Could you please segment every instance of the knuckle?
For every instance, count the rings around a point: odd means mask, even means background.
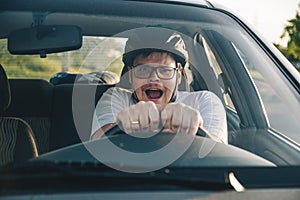
[[[143,103],[147,104],[145,105],[151,106],[155,106],[155,103],[151,101],[148,101]]]
[[[188,134],[192,134],[195,135],[197,132],[198,128],[193,127],[193,128],[190,129],[190,133]]]
[[[127,133],[130,131],[130,127],[126,125],[124,127],[123,125],[123,130]]]
[[[178,120],[176,120],[172,122],[172,126],[175,127],[181,127],[179,126],[184,127],[184,124],[180,124],[182,123]]]
[[[181,128],[186,130],[190,128],[191,127],[186,124],[182,124],[181,127]]]
[[[146,102],[142,101],[138,102],[137,104],[133,105],[134,108],[138,110],[140,110],[144,108],[146,104]]]
[[[186,105],[182,103],[179,103],[175,106],[184,107],[188,107]]]
[[[168,117],[168,114],[164,109],[161,113],[161,119],[164,121],[166,121]]]
[[[159,124],[159,120],[157,119],[153,119],[152,118],[151,123],[155,125]]]

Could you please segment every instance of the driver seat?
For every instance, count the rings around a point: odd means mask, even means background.
[[[10,89],[9,83],[5,71],[0,63],[0,166],[13,162],[18,163],[22,162],[30,158],[38,156],[38,152],[35,141],[33,133],[31,127],[23,120],[19,118],[13,117],[4,117],[3,114],[5,110],[9,107],[11,98]]]

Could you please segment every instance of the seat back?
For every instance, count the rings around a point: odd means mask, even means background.
[[[9,79],[9,82],[11,90],[11,103],[7,110],[5,111],[4,115],[8,117],[14,117],[21,118],[29,124],[33,131],[39,153],[41,154],[49,151],[49,145],[50,123],[50,119],[52,107],[52,101],[54,89],[54,86],[48,82],[44,80],[38,79]]]
[[[33,132],[28,123],[23,120],[19,118],[9,117],[0,117],[0,165],[4,165],[8,163],[20,163],[25,161],[28,159],[38,156],[38,152]]]
[[[13,117],[4,117],[3,114],[9,106],[11,97],[10,90],[10,86],[5,72],[1,64],[0,66],[0,165],[2,165],[13,162],[22,162],[30,158],[38,156],[38,152],[35,141],[33,133],[31,127],[23,120],[19,118]]]
[[[29,124],[33,132],[39,154],[42,154],[56,149],[88,140],[90,136],[94,109],[98,100],[102,95],[105,90],[114,85],[98,84],[77,84],[77,83],[54,85],[44,80],[38,79],[9,79],[9,82],[11,90],[11,105],[4,111],[3,116],[8,117],[20,118],[21,119]]]
[[[62,84],[60,85],[56,85],[54,90],[53,103],[51,118],[50,141],[50,150],[54,150],[63,147],[74,144],[89,140],[91,132],[93,116],[96,104],[102,95],[108,88],[114,85],[92,84]]]

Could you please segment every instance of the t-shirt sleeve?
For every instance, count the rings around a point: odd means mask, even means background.
[[[116,121],[118,113],[122,110],[129,105],[129,92],[126,92],[119,88],[109,88],[102,96],[98,102],[95,109],[93,118],[91,136],[100,128],[107,124],[113,123]]]
[[[225,109],[220,99],[214,93],[210,92],[205,92],[204,95],[198,96],[198,100],[196,102],[198,101],[198,109],[203,119],[203,127],[210,133],[215,135],[220,138],[223,142],[227,144],[228,143],[227,122]]]

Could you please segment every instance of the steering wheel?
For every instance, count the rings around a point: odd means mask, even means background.
[[[223,143],[224,143],[220,138],[207,132],[205,129],[199,127],[197,131],[196,136],[206,137],[218,142]],[[124,134],[126,133],[122,130],[121,129],[119,125],[116,125],[112,127],[112,128],[105,132],[106,137],[107,136],[111,136],[116,135]]]
[[[134,137],[130,134],[126,134],[116,125],[105,133],[107,137],[103,137],[96,140],[76,144],[69,146],[41,155],[33,160],[45,162],[45,160],[55,162],[69,162],[70,160],[75,163],[104,163],[104,164],[122,171],[133,170],[140,170],[149,169],[151,170],[161,166],[188,167],[199,167],[242,166],[274,166],[274,164],[254,154],[234,146],[216,142],[212,135],[207,133],[205,130],[199,129],[196,138],[190,135],[180,134],[168,134],[164,132],[160,132],[150,137]],[[141,132],[141,136],[149,134],[151,132]]]

